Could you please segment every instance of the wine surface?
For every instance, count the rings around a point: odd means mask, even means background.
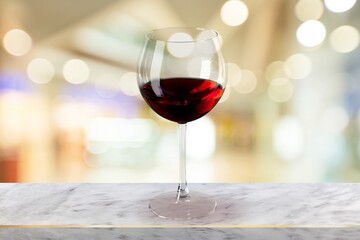
[[[150,81],[140,87],[140,91],[147,104],[159,115],[169,120],[182,124],[195,120],[203,116],[211,110],[217,103],[221,97],[225,89],[218,83],[211,80],[195,78],[165,78],[167,79],[162,79]]]

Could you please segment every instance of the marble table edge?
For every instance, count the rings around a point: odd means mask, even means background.
[[[182,224],[174,225],[171,224],[167,225],[78,225],[68,224],[70,225],[62,224],[54,225],[43,224],[45,225],[39,224],[13,225],[7,225],[1,224],[0,228],[46,228],[77,228],[119,228],[128,229],[159,228],[159,229],[174,228],[184,229],[189,228],[200,228],[223,229],[301,229],[351,229],[360,229],[360,225],[186,225]]]

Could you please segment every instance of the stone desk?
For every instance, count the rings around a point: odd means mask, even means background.
[[[190,184],[190,190],[198,190],[213,196],[218,202],[218,207],[214,213],[202,219],[179,221],[158,218],[148,210],[148,200],[152,197],[165,191],[175,191],[177,184],[97,184],[93,183],[79,184],[54,184],[32,183],[30,184],[0,184],[0,240],[5,239],[60,239],[166,239],[293,239],[360,239],[360,184]]]

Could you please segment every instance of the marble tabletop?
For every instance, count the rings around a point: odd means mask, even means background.
[[[270,239],[357,239],[360,234],[360,184],[345,183],[341,184],[189,184],[190,190],[197,190],[208,194],[217,199],[218,207],[214,213],[201,219],[179,221],[159,218],[149,211],[148,206],[149,199],[162,192],[176,190],[176,184],[133,184],[83,183],[79,184],[49,183],[26,183],[0,184],[0,240],[10,235],[15,239],[71,239],[75,233],[77,240],[99,234],[117,239],[145,239],[149,234],[157,239],[175,234],[177,239],[229,239],[247,236],[247,239],[261,239],[265,236]],[[26,238],[26,236],[38,236],[38,238]],[[297,238],[296,236],[308,236],[305,238]]]

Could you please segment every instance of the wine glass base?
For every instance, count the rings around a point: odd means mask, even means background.
[[[152,212],[159,217],[164,218],[178,220],[187,220],[201,218],[206,216],[214,212],[217,205],[217,202],[209,197],[208,195],[198,192],[190,192],[191,197],[187,198],[180,198],[179,201],[176,197],[176,192],[167,192],[157,196],[150,201],[149,207]]]

